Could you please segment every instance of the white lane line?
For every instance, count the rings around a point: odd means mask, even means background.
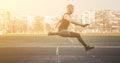
[[[56,53],[56,55],[59,55],[59,46],[57,46]]]
[[[75,44],[75,43],[71,38],[67,38],[71,43]]]
[[[94,59],[97,63],[100,62],[98,63],[103,63],[101,59],[100,60],[97,56],[93,55],[89,55],[93,58],[94,58]]]
[[[16,47],[17,48],[22,47],[20,48],[25,47],[29,47],[27,48],[32,47],[47,47],[45,48],[50,47],[69,47],[73,48],[71,47],[75,48],[73,47],[83,48],[83,46],[0,46],[0,48],[15,48]],[[93,46],[96,48],[120,48],[120,46]]]
[[[59,63],[59,46],[57,46],[56,53],[56,63]]]

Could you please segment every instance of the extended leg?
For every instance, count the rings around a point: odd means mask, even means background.
[[[91,47],[86,44],[81,37],[80,34],[74,32],[70,32],[64,31],[62,32],[51,32],[47,35],[58,35],[64,37],[76,37],[79,41],[85,48],[86,51],[93,49],[95,47]]]
[[[87,51],[94,48],[95,47],[91,47],[86,44],[81,37],[80,34],[72,32],[70,32],[71,36],[72,37],[76,37],[79,41],[85,48],[86,52]]]
[[[49,32],[48,35],[60,35],[60,32]]]

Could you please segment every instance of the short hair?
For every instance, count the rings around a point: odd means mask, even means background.
[[[66,6],[68,7],[66,8],[73,7],[75,6],[71,4],[70,4]]]

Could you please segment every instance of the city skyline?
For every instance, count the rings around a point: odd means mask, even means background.
[[[63,14],[64,12],[65,14],[66,9],[66,5],[69,4],[73,4],[75,7],[75,14],[79,14],[78,15],[82,12],[80,11],[89,10],[102,10],[106,9],[115,10],[119,10],[120,8],[117,6],[120,6],[119,2],[120,2],[119,0],[113,0],[115,1],[109,0],[98,0],[100,1],[96,0],[83,0],[85,1],[81,0],[0,0],[0,9],[5,9],[10,11],[11,15],[15,16],[18,15],[35,15],[50,16],[58,16]]]

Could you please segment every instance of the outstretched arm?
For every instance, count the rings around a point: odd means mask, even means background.
[[[90,24],[84,24],[86,25],[80,24],[73,19],[68,15],[67,14],[64,16],[64,20],[65,19],[70,22],[74,24],[79,26],[84,27],[88,26]]]
[[[81,24],[80,24],[76,22],[70,22],[72,23],[79,26],[84,27],[88,26],[90,24],[83,24],[85,25]]]

